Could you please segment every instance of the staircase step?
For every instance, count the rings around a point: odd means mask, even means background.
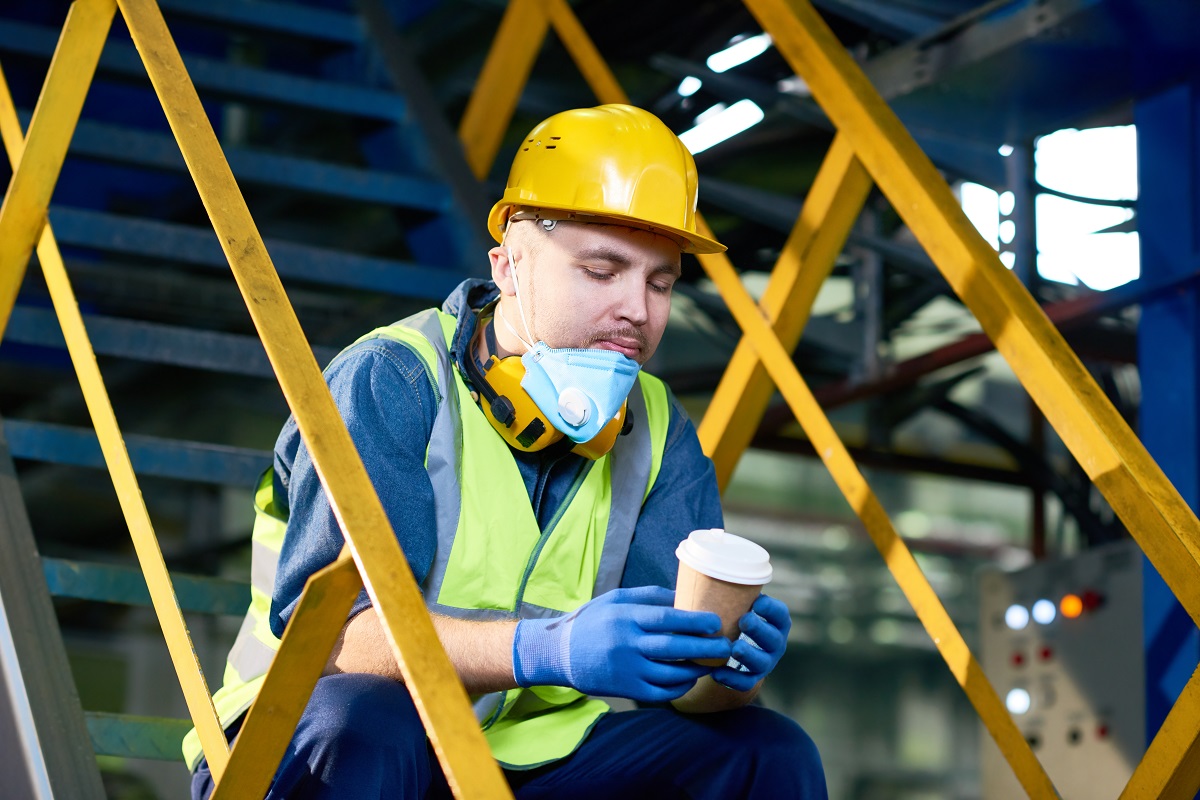
[[[362,87],[357,85],[297,76],[285,73],[229,63],[194,55],[183,54],[189,76],[199,91],[209,91],[237,99],[257,100],[312,110],[345,114],[397,123],[406,120],[407,105],[401,96],[390,91]],[[51,58],[57,45],[60,31],[53,28],[3,19],[0,23],[0,51]],[[100,61],[100,71],[143,79],[146,75],[146,70],[135,47],[120,42],[108,41]]]
[[[361,22],[357,17],[347,14],[290,3],[274,2],[267,0],[159,0],[158,4],[166,13],[169,27],[175,14],[255,30],[291,34],[309,39],[352,45],[360,44],[365,38]]]
[[[139,567],[43,557],[42,566],[49,590],[52,596],[136,606],[150,607],[152,603],[144,575]],[[249,583],[205,576],[171,573],[172,587],[182,611],[218,615],[241,616],[246,613],[250,600]]]
[[[272,239],[266,239],[266,247],[281,278],[376,292],[440,302],[466,277],[443,269]],[[61,206],[50,206],[50,221],[58,241],[63,244],[163,259],[172,262],[228,270],[228,262],[212,229],[128,217]]]
[[[256,337],[137,321],[99,315],[84,315],[83,319],[93,348],[97,354],[151,363],[172,365],[229,374],[274,378],[274,373],[260,341]],[[53,311],[18,305],[13,310],[4,340],[45,347],[66,348],[59,320]],[[328,364],[337,354],[337,349],[317,346],[313,348],[318,365]]]
[[[181,749],[183,738],[192,727],[191,720],[94,712],[85,712],[85,718],[93,749],[97,755],[101,755],[169,761],[178,761],[182,759]]]
[[[435,180],[419,177],[340,165],[290,156],[283,156],[251,148],[226,146],[223,152],[238,182],[299,190],[341,199],[381,203],[403,208],[439,213],[448,211],[453,202],[447,187]],[[69,153],[128,164],[186,173],[186,165],[176,141],[171,136],[100,123],[80,120],[70,145]],[[31,114],[23,111],[20,117],[27,128]]]
[[[135,434],[127,434],[123,437],[134,468],[138,474],[244,488],[254,486],[264,470],[272,464],[272,454],[267,451],[194,442],[186,442]],[[92,429],[6,418],[2,426],[13,458],[68,465],[107,469],[95,432]]]

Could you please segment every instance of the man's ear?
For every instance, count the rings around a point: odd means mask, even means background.
[[[490,262],[492,279],[499,289],[502,295],[515,296],[515,285],[512,278],[512,271],[513,267],[509,259],[507,249],[502,246],[495,246],[488,251]]]

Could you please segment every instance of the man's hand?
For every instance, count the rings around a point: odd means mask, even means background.
[[[733,656],[747,671],[725,666],[715,669],[708,677],[698,681],[695,687],[684,696],[671,702],[676,709],[685,713],[709,713],[740,708],[754,699],[762,681],[778,662],[784,651],[791,622],[787,607],[782,603],[766,595],[759,595],[751,610],[738,621],[743,637],[733,644]]]
[[[520,620],[513,643],[514,674],[520,686],[549,685],[569,686],[585,694],[625,697],[643,702],[664,702],[680,697],[713,668],[692,663],[691,659],[727,659],[733,651],[729,641],[717,635],[721,621],[715,613],[673,609],[674,592],[660,586],[614,590],[594,599],[567,616],[545,620]]]
[[[746,692],[752,689],[773,670],[784,653],[791,624],[790,612],[785,604],[763,593],[757,598],[750,611],[739,620],[739,626],[743,636],[733,643],[731,656],[748,671],[743,671],[727,666],[720,667],[712,672],[713,681],[736,691]]]

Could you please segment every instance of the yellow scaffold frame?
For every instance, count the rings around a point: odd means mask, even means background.
[[[74,0],[26,137],[22,135],[6,86],[0,94],[0,133],[15,169],[0,210],[0,337],[35,246],[193,719],[217,784],[217,798],[262,796],[357,590],[364,584],[384,620],[385,630],[456,797],[510,797],[447,656],[440,646],[402,553],[337,411],[154,0]],[[255,705],[232,751],[227,746],[187,632],[47,219],[48,204],[114,15],[120,7],[347,539],[338,561],[311,578]],[[744,332],[699,431],[724,486],[777,386],[876,545],[940,652],[1031,798],[1056,797],[1053,786],[790,359],[816,296],[874,183],[887,196],[1191,615],[1200,621],[1200,524],[1024,288],[966,220],[945,182],[806,0],[746,0],[747,6],[839,130],[775,267],[761,304],[753,302],[725,254],[699,257]],[[470,167],[480,178],[489,171],[546,33],[552,25],[601,102],[629,101],[565,0],[511,0],[459,129]],[[1200,785],[1200,679],[1194,674],[1122,794],[1122,798],[1190,797]]]
[[[263,797],[357,592],[364,584],[384,622],[384,629],[449,783],[457,797],[512,797],[477,723],[469,699],[435,633],[419,591],[364,468],[336,408],[155,0],[75,0],[71,7],[26,136],[22,134],[6,83],[0,97],[0,130],[14,170],[0,212],[0,338],[6,327],[35,243],[45,276],[180,684],[217,786],[214,798]],[[118,5],[134,40],[317,470],[347,542],[339,559],[310,579],[258,697],[232,750],[228,747],[185,624],[47,218],[49,202]]]
[[[1003,264],[966,218],[943,178],[807,0],[745,0],[745,4],[792,68],[804,80],[838,131],[775,267],[761,303],[754,303],[725,254],[697,256],[744,332],[698,431],[723,488],[760,422],[774,388],[778,388],[846,498],[859,517],[909,602],[1028,794],[1039,799],[1058,797],[1052,784],[790,358],[805,325],[819,287],[830,272],[873,183],[883,192],[1002,354],[1033,399],[1117,513],[1193,619],[1200,622],[1200,523],[1021,283]],[[553,27],[602,104],[629,101],[565,0],[511,0],[458,130],[472,169],[480,179],[488,174],[549,26]],[[1200,673],[1197,669],[1121,794],[1122,798],[1192,797],[1200,786]],[[701,232],[712,235],[702,219]]]

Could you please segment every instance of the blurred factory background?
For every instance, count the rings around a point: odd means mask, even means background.
[[[886,200],[873,194],[819,297],[794,359],[1065,798],[1115,798],[1200,657],[1195,628],[1130,542],[1128,534]],[[1200,9],[1190,0],[815,0],[813,4],[957,192],[970,218],[1037,299],[1191,505],[1200,491],[1198,241],[1200,237]],[[541,118],[596,101],[556,36],[547,36],[490,175],[477,184],[465,165],[454,134],[506,6],[498,0],[158,0],[319,362],[370,329],[439,302],[460,279],[485,274],[485,209],[499,195],[517,140]],[[118,14],[49,210],[168,564],[175,571],[243,580],[249,576],[252,489],[288,411],[145,72]],[[725,493],[727,528],[767,545],[777,566],[772,589],[793,611],[793,643],[762,698],[800,721],[819,744],[835,800],[962,800],[1021,796],[963,693],[783,401],[776,397]],[[682,3],[579,0],[570,4],[634,103],[657,113],[697,152],[702,210],[753,294],[760,294],[834,134],[831,124],[747,10],[734,0]],[[0,414],[21,490],[2,495],[10,517],[21,503],[49,574],[84,563],[134,566],[130,540],[39,270],[31,265],[0,349]],[[151,610],[59,596],[54,604],[84,709],[158,716],[187,715]],[[741,332],[698,264],[686,257],[666,337],[649,370],[665,378],[699,422]],[[11,0],[0,7],[0,64],[26,127],[69,8],[62,0]],[[102,757],[107,792],[114,798],[183,797],[187,775],[181,764]],[[239,617],[189,616],[207,677],[217,680]]]

